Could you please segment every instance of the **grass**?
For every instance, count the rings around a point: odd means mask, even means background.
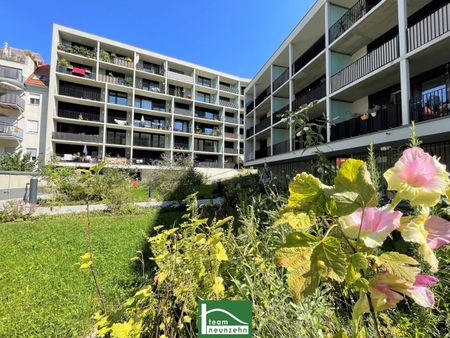
[[[76,264],[80,256],[87,251],[85,237],[83,216],[71,216],[44,218],[28,222],[5,223],[0,225],[0,263],[0,337],[20,336],[55,337],[84,336],[92,329],[92,315],[100,309],[90,273],[86,271],[81,271]],[[98,276],[110,308],[119,304],[129,296],[135,286],[142,282],[138,268],[129,259],[136,255],[136,250],[142,250],[146,245],[143,234],[149,232],[154,225],[170,224],[182,214],[174,211],[159,212],[156,208],[139,215],[115,217],[98,214],[92,217],[94,250]]]

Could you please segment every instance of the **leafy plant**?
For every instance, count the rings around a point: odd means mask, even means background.
[[[13,201],[7,201],[4,205],[0,211],[0,222],[6,222],[25,221],[31,219],[34,211],[32,206],[28,206],[22,201],[17,201],[11,200]]]
[[[101,49],[103,50],[100,50],[100,56],[101,60],[107,62],[111,62],[111,57],[110,53],[105,50]]]
[[[0,170],[11,171],[32,171],[36,170],[37,166],[37,160],[31,160],[31,153],[25,153],[21,151],[17,151],[19,152],[11,153],[5,152],[0,155]]]
[[[432,251],[450,242],[450,222],[432,214],[430,208],[437,204],[450,187],[449,174],[436,158],[424,152],[421,148],[415,146],[406,150],[395,166],[384,174],[389,190],[397,192],[390,203],[380,207],[376,187],[364,161],[347,159],[338,172],[332,186],[323,184],[318,178],[306,173],[299,173],[291,183],[289,201],[278,224],[289,223],[293,229],[275,255],[276,263],[286,269],[288,286],[294,299],[300,301],[314,294],[324,281],[334,285],[341,285],[350,299],[359,298],[353,305],[353,318],[357,332],[364,313],[371,313],[375,336],[382,337],[377,312],[395,308],[405,297],[409,297],[422,307],[433,307],[435,303],[433,294],[428,288],[439,282],[435,276],[427,275],[421,271],[438,272],[438,260]],[[412,215],[405,215],[395,209],[404,199],[414,207]],[[407,250],[398,251],[398,241],[416,243],[420,246],[410,245]],[[426,263],[422,265],[416,257],[421,256]],[[402,239],[394,235],[399,230]],[[417,252],[414,256],[406,254],[410,252]],[[364,332],[371,332],[368,325]]]

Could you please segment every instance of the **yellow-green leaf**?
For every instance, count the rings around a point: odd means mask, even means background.
[[[352,284],[356,281],[361,277],[361,275],[360,271],[366,271],[368,264],[367,258],[363,254],[358,252],[354,254],[349,258],[349,262],[345,279],[348,284]]]
[[[225,289],[224,285],[223,284],[223,278],[221,277],[217,277],[216,276],[215,281],[212,287],[212,290],[217,297],[221,296],[223,293]]]
[[[414,282],[416,275],[420,273],[420,268],[416,267],[420,264],[413,258],[409,256],[395,252],[386,252],[375,258],[375,263],[379,266],[384,267],[387,271],[393,275],[403,279],[409,282]]]
[[[116,323],[112,325],[111,330],[111,336],[115,338],[126,338],[130,337],[131,331],[133,330],[133,326],[131,322],[128,322],[124,323]]]
[[[222,243],[223,242],[219,242],[215,244],[216,250],[216,257],[218,261],[227,261],[228,259],[228,255],[227,257],[226,251]]]
[[[283,224],[289,224],[292,228],[296,230],[299,229],[305,229],[311,227],[313,224],[314,220],[311,219],[311,216],[304,212],[303,212],[296,210],[289,210],[288,208],[288,211],[284,212],[281,216],[277,221],[275,221],[273,225],[276,226]]]
[[[311,256],[311,272],[314,273],[318,272],[320,275],[325,276],[340,282],[344,280],[347,270],[347,262],[346,255],[342,248],[339,239],[329,236],[322,240],[319,244],[314,247]]]
[[[288,207],[295,208],[304,211],[312,211],[319,213],[325,209],[326,199],[323,190],[323,186],[319,179],[305,172],[296,175],[292,182],[290,183],[289,190],[290,194],[288,202]]]

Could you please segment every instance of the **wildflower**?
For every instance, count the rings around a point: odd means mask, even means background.
[[[396,163],[394,167],[385,172],[384,176],[388,183],[388,189],[396,191],[402,199],[409,200],[412,205],[416,206],[420,205],[433,206],[438,202],[441,196],[445,194],[450,184],[449,175],[446,170],[446,166],[440,163],[437,158],[432,156],[419,147],[415,147],[404,150],[402,157]]]
[[[380,246],[391,232],[399,227],[402,213],[398,211],[384,210],[371,207],[364,209],[360,208],[350,215],[341,218],[342,230],[347,236],[353,239],[358,239],[358,234],[366,246],[370,248],[374,248]]]
[[[419,251],[424,258],[430,265],[433,272],[437,271],[438,267],[438,261],[433,251],[434,250],[450,243],[450,222],[437,216],[429,216],[429,208],[423,208],[419,216],[413,217],[407,217],[403,218],[399,229],[403,238],[407,241],[417,243],[419,244]]]
[[[406,294],[414,300],[417,304],[421,306],[430,308],[434,307],[435,302],[434,295],[432,291],[427,288],[434,285],[439,281],[436,277],[429,275],[417,275],[414,283],[412,287],[407,290]]]

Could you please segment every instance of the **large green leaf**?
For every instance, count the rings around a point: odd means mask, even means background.
[[[302,211],[313,211],[320,214],[325,208],[326,199],[323,190],[323,186],[320,180],[307,173],[303,172],[295,176],[289,187],[290,194],[288,203],[288,207],[296,208]]]
[[[311,227],[315,222],[314,216],[294,209],[288,209],[282,213],[281,217],[272,224],[275,226],[287,223],[294,229],[305,229]]]
[[[406,255],[395,252],[386,252],[377,257],[375,257],[375,261],[378,266],[384,267],[387,271],[393,275],[403,279],[409,282],[414,282],[417,274],[420,273],[420,268],[417,267],[419,264],[415,259]]]
[[[358,252],[354,254],[349,258],[349,262],[345,279],[348,284],[352,284],[361,278],[361,271],[365,271],[366,270],[368,265],[368,261],[364,254]]]
[[[341,246],[340,242],[336,237],[328,236],[322,240],[319,244],[315,246],[311,255],[311,273],[319,273],[320,275],[325,276],[340,282],[344,281],[347,270],[347,257]]]
[[[377,202],[376,188],[374,186],[371,180],[369,172],[364,161],[352,159],[347,159],[341,167],[337,174],[334,182],[335,184],[335,192],[340,194],[334,197],[337,205],[338,216],[342,216],[350,213],[363,206],[376,206]]]

